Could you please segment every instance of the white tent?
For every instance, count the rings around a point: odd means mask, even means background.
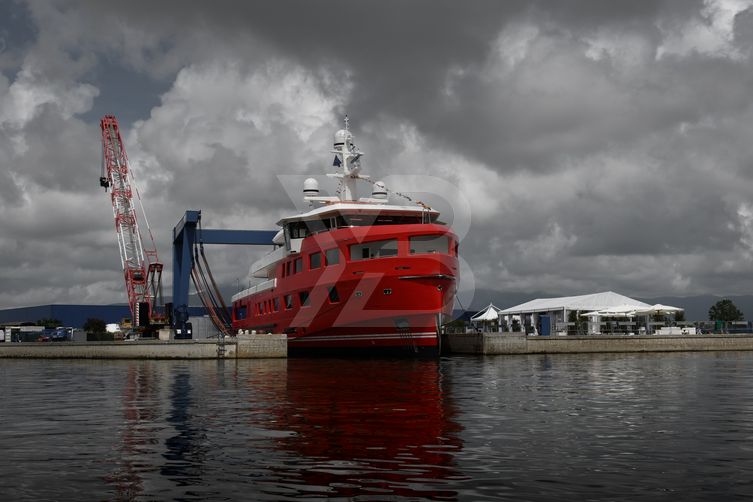
[[[658,315],[675,313],[679,312],[684,311],[684,309],[677,307],[660,304],[656,304],[647,308],[638,310],[637,313],[642,314],[658,314]]]
[[[567,331],[575,328],[575,323],[570,322],[568,314],[574,311],[587,312],[590,316],[588,332],[592,333],[599,332],[600,326],[598,317],[602,316],[623,317],[632,317],[637,310],[649,308],[649,304],[610,291],[592,294],[566,297],[536,299],[519,305],[502,310],[498,315],[507,317],[518,316],[522,319],[530,316],[531,324],[535,329],[539,316],[548,315],[552,326],[558,332]]]
[[[501,315],[559,311],[563,310],[572,311],[597,311],[609,308],[622,307],[628,306],[634,310],[649,308],[649,304],[609,291],[587,295],[553,298],[545,298],[537,299],[512,307],[503,310],[498,313]]]
[[[491,321],[495,321],[499,319],[499,312],[502,310],[490,303],[487,307],[470,318],[471,322],[484,321],[490,322]]]

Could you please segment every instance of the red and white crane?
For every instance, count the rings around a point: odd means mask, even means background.
[[[113,212],[128,300],[134,326],[143,326],[164,322],[161,313],[157,312],[158,302],[162,302],[161,279],[163,265],[159,260],[154,240],[141,204],[138,189],[134,190],[131,183],[133,176],[129,168],[128,161],[116,118],[110,114],[101,119],[100,125],[102,133],[102,168],[100,184],[106,191],[110,187]],[[134,202],[134,192],[139,201],[139,205],[148,231],[151,247],[145,247],[139,228],[139,220]]]

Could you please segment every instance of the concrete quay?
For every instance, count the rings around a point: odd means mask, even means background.
[[[83,359],[244,359],[283,358],[287,357],[287,336],[283,334],[261,334],[259,335],[243,335],[225,339],[224,343],[220,343],[216,340],[143,340],[123,342],[70,342],[30,343],[0,343],[0,358],[60,358]]]
[[[543,337],[503,333],[465,333],[463,334],[445,334],[442,338],[443,352],[450,354],[480,354],[487,355],[522,354],[589,353],[652,352],[705,351],[732,351],[753,350],[753,334],[717,335],[691,335],[659,336],[655,335],[629,336],[608,335],[570,336],[563,337],[557,336]]]

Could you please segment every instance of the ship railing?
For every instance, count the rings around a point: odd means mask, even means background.
[[[241,298],[263,291],[276,287],[277,278],[273,278],[250,287],[232,296],[232,301],[234,302]]]

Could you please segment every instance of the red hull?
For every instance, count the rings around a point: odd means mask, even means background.
[[[275,265],[276,287],[240,298],[233,303],[233,329],[288,334],[290,348],[360,349],[383,348],[438,348],[438,326],[451,315],[458,273],[456,238],[446,226],[437,224],[409,224],[344,228],[312,235],[303,239],[300,252],[291,254]],[[351,246],[388,238],[398,241],[395,256],[360,259],[350,256]],[[411,253],[410,237],[446,235],[449,243],[447,252]],[[312,269],[311,255],[336,248],[340,254],[336,264],[323,262]],[[302,270],[291,274],[286,265],[302,257]]]

